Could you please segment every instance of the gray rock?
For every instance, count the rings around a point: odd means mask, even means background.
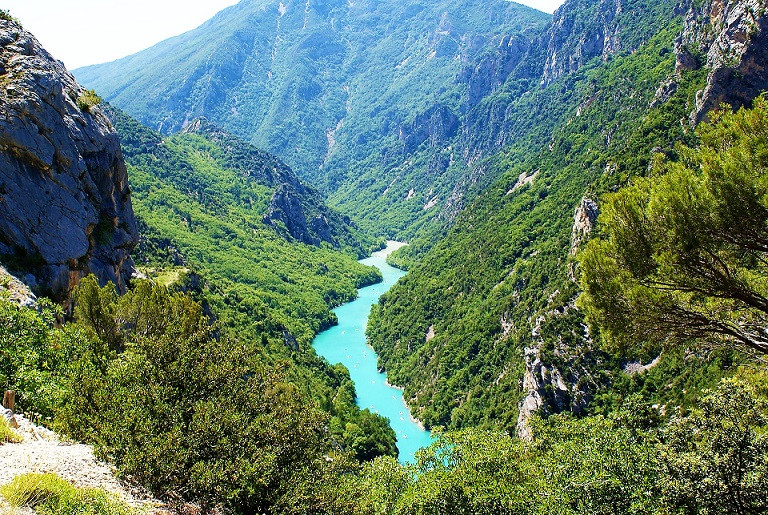
[[[705,66],[709,69],[706,88],[697,94],[695,108],[691,116],[691,123],[695,124],[705,119],[708,112],[724,103],[734,108],[751,105],[753,99],[768,88],[768,13],[763,0],[742,0],[736,1],[708,0],[701,5],[692,5],[686,15],[684,29],[675,43],[678,73],[685,69],[695,69]]]
[[[459,119],[448,107],[441,105],[436,105],[420,114],[409,124],[401,126],[399,132],[399,138],[404,144],[404,150],[407,155],[413,152],[423,143],[427,142],[432,147],[444,144],[457,133],[459,125]]]
[[[133,268],[129,254],[137,242],[138,234],[131,204],[127,173],[116,132],[98,106],[81,109],[77,101],[85,92],[60,62],[52,58],[32,35],[13,22],[0,20],[0,188],[0,260],[14,270],[25,275],[28,284],[60,301],[66,300],[70,292],[83,276],[93,272],[102,283],[112,280],[122,292]]]
[[[306,244],[316,244],[315,240],[308,230],[306,216],[298,194],[292,185],[282,184],[276,189],[271,198],[269,208],[267,213],[263,218],[263,222],[279,230],[280,228],[277,222],[281,222],[287,230],[291,237]]]
[[[616,20],[622,9],[621,0],[601,0],[595,11],[597,13],[595,22],[590,30],[586,32],[581,31],[576,23],[578,14],[577,9],[561,8],[555,11],[552,24],[547,35],[547,44],[546,59],[541,82],[542,86],[547,86],[559,78],[580,68],[588,61],[594,57],[599,56],[605,57],[615,53],[621,49],[621,44],[618,38],[620,28]]]

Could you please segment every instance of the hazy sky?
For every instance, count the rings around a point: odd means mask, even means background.
[[[70,70],[86,65],[110,61],[137,52],[165,39],[195,28],[225,7],[235,4],[239,0],[5,0],[2,6],[21,21],[25,28],[32,32],[55,58],[62,60]],[[516,0],[519,2],[549,13],[562,4],[564,0]]]

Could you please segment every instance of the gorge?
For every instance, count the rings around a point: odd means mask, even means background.
[[[763,0],[567,0],[552,16],[503,0],[243,0],[196,29],[121,60],[74,71],[79,83],[8,12],[0,11],[0,388],[17,391],[18,410],[35,415],[71,439],[91,444],[124,479],[147,489],[178,511],[209,513],[483,513],[494,514],[691,513],[760,513],[768,511],[768,380],[765,367],[768,277],[768,9]],[[409,245],[366,258],[387,240],[409,241]],[[433,431],[419,429],[408,412]]]
[[[389,240],[385,249],[375,252],[372,256],[361,261],[363,264],[375,266],[382,271],[383,282],[359,290],[358,299],[334,309],[339,321],[337,325],[318,334],[313,341],[313,347],[317,353],[332,363],[341,363],[346,366],[355,385],[356,402],[361,409],[368,409],[387,418],[396,435],[400,461],[404,463],[414,462],[415,451],[431,444],[433,440],[430,435],[417,421],[413,420],[409,409],[403,398],[402,390],[389,385],[385,373],[379,369],[378,356],[368,343],[365,335],[371,306],[402,277],[405,273],[387,264],[386,257],[403,245]]]

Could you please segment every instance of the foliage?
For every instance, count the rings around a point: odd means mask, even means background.
[[[361,511],[365,513],[452,513],[467,514],[564,513],[654,513],[655,503],[651,494],[656,488],[657,475],[652,441],[646,436],[634,436],[630,430],[603,418],[580,420],[553,419],[532,446],[498,432],[469,430],[441,435],[438,441],[420,454],[418,463],[411,467],[402,467],[383,457],[365,466],[360,483]]]
[[[0,299],[0,390],[15,390],[17,394],[18,411],[26,413],[35,413],[45,416],[52,416],[54,394],[58,388],[58,381],[55,372],[64,363],[61,348],[62,342],[59,334],[50,328],[55,318],[55,311],[49,308],[36,312],[19,306],[6,300]]]
[[[688,513],[764,513],[768,508],[768,438],[765,431],[768,427],[766,391],[758,392],[755,387],[740,381],[731,380],[722,382],[718,389],[702,399],[701,406],[686,417],[674,418],[664,432],[661,459],[669,476],[663,485],[663,495],[666,502],[677,510]]]
[[[34,509],[39,515],[126,515],[138,513],[117,497],[101,489],[93,488],[77,488],[67,481],[52,473],[28,473],[14,477],[11,482],[0,487],[0,492],[9,502],[15,508],[25,507]]]
[[[620,360],[597,350],[584,338],[582,314],[570,307],[578,289],[568,274],[574,265],[571,250],[574,211],[587,191],[592,198],[647,170],[653,146],[674,154],[675,142],[691,138],[678,121],[687,114],[702,77],[699,73],[684,75],[676,94],[665,104],[649,109],[659,82],[673,72],[674,60],[669,52],[678,28],[674,23],[662,28],[633,54],[616,56],[606,62],[592,62],[512,105],[541,113],[554,106],[552,138],[537,142],[524,139],[487,163],[489,176],[502,176],[459,216],[454,227],[410,267],[409,274],[386,294],[372,312],[368,333],[391,382],[404,386],[415,415],[428,424],[456,428],[478,426],[515,431],[525,348],[538,348],[547,367],[558,367],[565,381],[590,393],[608,382],[620,368]],[[535,178],[528,184],[518,183],[521,176]],[[430,326],[436,337],[426,341]],[[561,401],[567,410],[572,398]],[[544,145],[534,152],[530,145]]]
[[[88,89],[90,90],[85,90],[78,96],[77,101],[77,105],[80,110],[86,112],[90,112],[91,108],[101,103],[102,101],[101,97],[92,89]]]
[[[10,423],[5,417],[0,416],[0,446],[4,443],[21,443],[24,438],[11,428]]]
[[[241,513],[287,510],[296,496],[315,502],[326,495],[314,480],[337,473],[337,467],[348,468],[356,465],[344,452],[366,459],[395,451],[394,436],[380,417],[354,409],[354,404],[340,403],[336,414],[340,422],[360,428],[352,436],[340,438],[335,450],[328,416],[313,399],[323,395],[305,393],[288,379],[292,363],[276,360],[262,341],[233,340],[227,337],[217,338],[218,327],[210,324],[201,307],[186,294],[169,292],[165,287],[141,280],[124,297],[115,296],[112,284],[100,289],[93,275],[83,279],[77,291],[76,326],[82,337],[72,343],[74,357],[62,373],[62,397],[56,412],[56,426],[73,437],[96,444],[99,454],[113,461],[119,472],[162,496],[174,494],[212,508],[219,505]],[[333,455],[335,463],[325,459]]]
[[[345,485],[357,496],[359,513],[573,514],[737,513],[759,513],[765,510],[766,477],[765,418],[768,413],[765,394],[768,390],[743,381],[726,380],[705,396],[700,409],[660,425],[659,412],[637,397],[628,398],[609,418],[599,416],[576,419],[561,415],[536,422],[533,442],[522,442],[503,433],[473,429],[441,434],[433,446],[420,452],[416,465],[403,466],[384,456],[364,465],[358,479]]]
[[[19,20],[12,16],[8,10],[4,9],[0,9],[0,19],[3,20],[12,22],[20,26]]]
[[[591,323],[599,327],[608,340],[623,348],[642,342],[672,345],[696,339],[734,344],[763,353],[768,352],[764,329],[768,319],[766,268],[768,232],[768,213],[766,171],[768,163],[768,101],[756,99],[754,109],[712,115],[712,122],[699,126],[700,147],[679,147],[680,161],[657,160],[653,176],[635,180],[631,185],[606,198],[599,221],[603,237],[591,241],[581,257],[584,294],[581,301]]]

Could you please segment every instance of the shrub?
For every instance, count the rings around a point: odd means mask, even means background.
[[[3,9],[0,9],[0,20],[10,21],[18,24],[18,20],[12,16],[10,14],[7,10]]]
[[[67,481],[54,474],[27,473],[15,477],[12,482],[0,488],[0,492],[14,508],[26,507],[34,509],[36,513],[48,515],[70,514],[87,515],[128,515],[136,512],[115,496],[101,489],[91,488],[77,488]]]
[[[5,443],[19,443],[23,441],[23,438],[11,428],[9,423],[4,417],[0,416],[0,444]]]
[[[81,93],[77,100],[77,104],[81,111],[90,112],[91,108],[101,103],[102,99],[96,94],[95,90],[86,90],[82,93]]]
[[[40,313],[19,306],[9,301],[0,299],[0,390],[11,389],[17,392],[18,411],[29,414],[33,412],[47,417],[52,415],[54,402],[59,390],[56,371],[60,364],[66,363],[62,350],[63,341],[60,334],[51,329],[58,312],[49,308],[50,303],[41,302],[42,311]]]

